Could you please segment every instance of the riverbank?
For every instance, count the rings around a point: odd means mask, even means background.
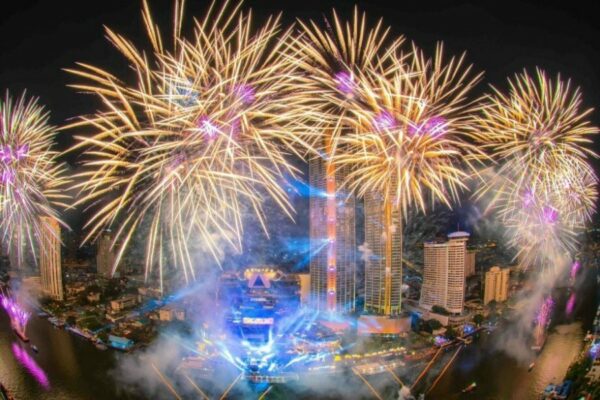
[[[124,392],[114,373],[121,360],[128,355],[110,351],[100,351],[88,340],[64,330],[54,328],[47,320],[32,316],[28,328],[28,334],[31,340],[40,350],[36,354],[28,345],[24,345],[14,334],[10,328],[10,322],[4,313],[0,313],[0,380],[16,400],[87,400],[92,398],[96,400],[112,400],[116,399],[139,400],[143,399],[131,392]]]
[[[598,294],[595,268],[590,268],[583,271],[577,291],[578,301],[570,314],[567,310],[569,295],[568,288],[564,288],[564,294],[556,301],[555,324],[549,330],[545,345],[535,360],[535,367],[529,372],[529,365],[534,360],[529,352],[523,353],[523,357],[517,357],[514,351],[509,351],[511,346],[516,349],[525,338],[515,337],[511,340],[506,340],[506,329],[500,327],[489,335],[483,335],[471,345],[467,346],[461,353],[433,391],[427,395],[427,399],[450,400],[468,398],[483,400],[513,399],[518,400],[538,400],[540,395],[549,383],[561,383],[565,378],[569,366],[581,352],[586,331],[591,329],[598,304]],[[462,390],[474,382],[478,383],[476,388],[471,394],[463,394]]]

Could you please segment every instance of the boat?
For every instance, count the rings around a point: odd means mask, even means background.
[[[62,328],[65,324],[66,323],[62,320],[56,317],[52,317],[47,320],[55,327],[60,328]]]
[[[39,351],[36,345],[31,345],[31,349],[36,353],[40,352]]]
[[[70,326],[65,329],[87,339],[90,339],[90,335],[76,327]]]
[[[547,338],[546,335],[545,331],[543,335],[540,340],[541,341],[539,341],[535,343],[531,346],[531,350],[537,353],[540,353],[544,346]]]
[[[528,368],[528,372],[531,372],[535,365],[535,362],[532,362],[529,366]]]
[[[95,346],[96,348],[103,351],[108,349],[108,346],[103,343],[97,342],[96,341]]]
[[[541,399],[546,400],[564,400],[568,398],[571,393],[571,390],[573,382],[570,380],[565,380],[561,385],[557,385],[550,383],[541,394]]]
[[[463,388],[462,393],[469,393],[476,389],[477,385],[476,382],[474,382],[472,383],[464,389]]]

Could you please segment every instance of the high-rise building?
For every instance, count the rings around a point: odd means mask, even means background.
[[[354,310],[355,306],[356,243],[355,230],[355,197],[341,191],[339,185],[347,174],[347,169],[335,169],[322,158],[316,158],[309,161],[310,207],[310,241],[312,257],[310,263],[311,306],[320,311],[341,312],[348,312]]]
[[[61,232],[60,226],[57,220],[51,217],[41,217],[43,228],[43,233],[40,239],[40,247],[39,251],[40,263],[40,273],[42,292],[47,296],[55,300],[63,300],[64,297],[63,290],[61,259],[61,240],[60,236]]]
[[[402,244],[400,232],[395,229],[401,225],[399,212],[391,209],[386,210],[382,195],[378,193],[367,193],[364,200],[365,228],[365,240],[369,251],[365,261],[365,310],[374,313],[388,315],[397,315],[401,313],[402,279]],[[389,223],[389,234],[385,231]],[[388,261],[388,253],[391,257]]]
[[[484,298],[484,305],[486,305],[492,301],[501,302],[506,301],[508,298],[510,268],[500,268],[496,266],[490,269],[485,275]]]
[[[306,274],[302,273],[303,274],[297,274],[297,276],[300,282],[300,302],[302,306],[306,306],[309,304],[310,296],[310,274]]]
[[[115,252],[112,245],[113,238],[109,231],[105,231],[100,237],[97,242],[96,265],[97,270],[97,274],[109,278],[112,276],[112,272],[113,266],[116,256]]]
[[[25,253],[28,251],[23,239],[24,236],[21,228],[17,228],[13,234],[9,246],[8,253],[10,265],[12,271],[22,271],[26,269]]]
[[[431,310],[433,306],[439,306],[454,314],[462,313],[464,304],[465,284],[465,269],[466,243],[470,235],[466,232],[455,232],[448,235],[448,242],[429,242],[424,244],[424,259],[423,282],[421,290],[420,305],[425,308]]]
[[[466,253],[465,262],[465,277],[469,277],[475,275],[476,271],[476,250],[472,249],[468,249]]]

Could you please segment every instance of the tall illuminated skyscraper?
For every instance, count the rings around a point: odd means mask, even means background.
[[[465,268],[466,244],[470,235],[466,232],[455,232],[448,235],[448,242],[429,242],[424,244],[424,259],[423,282],[421,290],[420,305],[425,308],[430,309],[434,306],[441,306],[451,313],[456,314],[462,313],[464,304],[465,284]]]
[[[364,203],[365,225],[365,238],[369,251],[365,261],[365,310],[379,314],[390,315],[396,315],[401,313],[402,288],[402,265],[401,254],[402,242],[400,232],[396,232],[395,226],[399,227],[399,212],[385,209],[382,195],[377,193],[370,193],[365,196]],[[385,230],[385,219],[391,219],[392,233],[388,239]],[[391,254],[391,260],[387,260],[387,254]]]
[[[335,170],[324,159],[316,158],[309,161],[310,207],[310,235],[311,255],[310,268],[311,306],[320,311],[341,312],[348,312],[354,310],[355,306],[356,243],[355,232],[355,198],[341,191],[339,186],[348,170]]]
[[[56,219],[49,217],[41,217],[44,228],[44,232],[40,240],[40,247],[39,252],[40,256],[40,269],[42,292],[47,296],[55,300],[64,300],[62,276],[61,253],[60,225]]]

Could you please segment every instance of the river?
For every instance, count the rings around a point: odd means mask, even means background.
[[[557,322],[550,330],[544,347],[535,361],[535,366],[531,372],[528,371],[528,366],[532,358],[526,357],[521,361],[501,350],[497,350],[498,336],[503,333],[501,328],[489,336],[484,334],[472,344],[463,349],[450,368],[434,389],[426,396],[427,400],[445,399],[512,400],[537,400],[541,392],[550,383],[561,383],[569,365],[581,351],[585,332],[591,329],[598,302],[598,287],[596,279],[596,270],[586,268],[579,278],[580,286],[577,292],[578,305],[569,317],[565,312],[568,294],[565,289],[556,304],[554,318]],[[463,394],[462,390],[473,382],[477,382],[477,388],[469,394]]]
[[[28,326],[27,331],[32,343],[38,347],[39,353],[34,353],[28,344],[24,344],[11,332],[9,319],[2,309],[0,313],[0,380],[17,400],[68,400],[91,399],[98,400],[122,398],[127,399],[133,398],[118,392],[110,374],[114,367],[117,357],[122,356],[111,351],[100,351],[92,344],[84,339],[55,328],[46,320],[33,316]]]

